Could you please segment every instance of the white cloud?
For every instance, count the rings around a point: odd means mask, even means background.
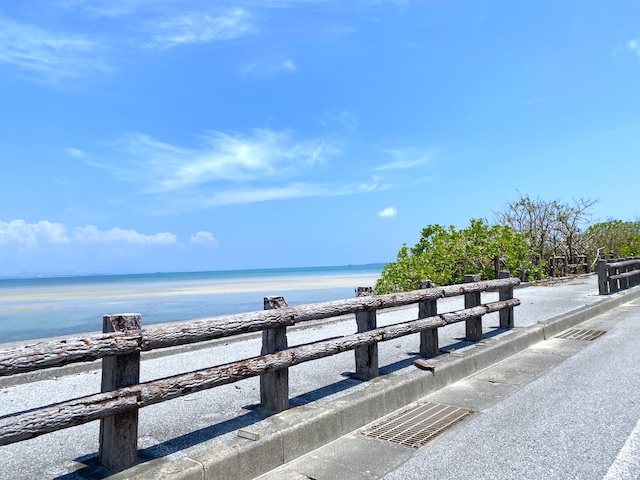
[[[257,129],[248,134],[231,134],[214,131],[201,137],[202,146],[198,148],[181,147],[158,141],[147,135],[137,133],[125,136],[117,144],[120,149],[125,151],[133,159],[126,166],[120,167],[111,162],[99,163],[88,161],[90,165],[110,171],[118,178],[138,184],[144,183],[144,193],[169,193],[192,188],[203,184],[223,182],[243,183],[270,178],[281,179],[289,175],[301,174],[310,170],[318,163],[323,163],[341,152],[337,144],[319,139],[309,140],[295,140],[291,131],[276,131],[268,129]]]
[[[218,241],[210,232],[204,231],[200,231],[194,235],[190,236],[190,243],[192,244],[208,246],[214,246],[218,245]]]
[[[67,154],[75,158],[81,158],[85,156],[85,153],[81,150],[73,148],[68,148],[65,150]]]
[[[82,76],[89,73],[99,71],[111,71],[110,67],[101,61],[97,55],[98,45],[82,36],[74,36],[50,32],[34,25],[22,24],[0,15],[0,63],[11,65],[30,76],[41,81],[55,81],[65,78]]]
[[[86,225],[88,226],[75,228],[73,234],[73,242],[94,244],[99,243],[123,243],[131,245],[164,245],[177,243],[176,235],[167,232],[150,235],[145,235],[140,233],[135,230],[126,230],[119,228],[114,228],[106,231],[100,230],[95,226],[91,225]]]
[[[0,221],[0,245],[15,243],[29,246],[33,246],[37,245],[39,240],[49,243],[55,243],[57,244],[70,242],[66,234],[66,228],[63,224],[44,221],[30,224],[21,219],[17,219],[10,222]]]
[[[412,148],[405,149],[388,149],[383,151],[390,155],[394,159],[390,162],[374,167],[374,170],[380,171],[383,170],[388,170],[407,169],[422,165],[430,161],[433,156],[431,153],[425,152]]]
[[[251,17],[248,11],[241,8],[236,8],[215,16],[205,12],[191,12],[154,21],[149,25],[152,33],[152,40],[147,44],[148,48],[166,49],[180,45],[204,43],[234,39],[254,32],[255,28],[251,22]]]
[[[640,57],[640,41],[636,40],[637,39],[632,39],[627,42],[627,47],[632,51],[638,56]]]
[[[122,243],[132,245],[149,245],[176,244],[176,235],[167,232],[150,235],[145,235],[133,230],[126,230],[119,228],[114,228],[106,231],[100,230],[95,226],[89,225],[72,229],[71,233],[68,233],[68,227],[63,224],[46,221],[40,221],[36,223],[28,223],[20,219],[9,222],[0,221],[0,245],[9,244],[17,244],[29,247],[34,247],[41,243],[57,244],[72,243],[94,244],[99,243]]]
[[[386,218],[393,217],[397,215],[397,209],[394,207],[388,207],[378,212],[378,216],[382,218]]]

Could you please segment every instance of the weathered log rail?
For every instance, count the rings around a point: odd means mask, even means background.
[[[640,284],[640,257],[633,257],[635,258],[599,260],[596,264],[596,271],[598,275],[598,286],[600,295],[605,295],[623,290]]]
[[[0,375],[11,375],[75,363],[102,359],[103,365],[101,393],[0,417],[0,446],[97,420],[101,421],[99,460],[114,471],[126,468],[137,462],[137,413],[140,408],[255,376],[261,375],[261,405],[275,413],[289,407],[287,369],[292,366],[351,350],[355,350],[356,376],[366,380],[378,375],[377,343],[403,336],[420,333],[420,353],[425,356],[439,355],[437,328],[465,320],[468,340],[479,341],[482,337],[482,316],[489,313],[500,312],[500,328],[513,328],[513,308],[521,303],[513,295],[513,287],[521,282],[506,272],[500,272],[500,279],[481,282],[475,274],[465,277],[465,284],[436,287],[425,281],[421,290],[397,294],[374,296],[364,288],[355,299],[288,307],[282,297],[266,297],[265,311],[196,320],[172,325],[141,329],[139,314],[105,315],[103,332],[118,331],[83,338],[41,342],[23,347],[0,350]],[[139,384],[140,352],[232,336],[255,331],[263,331],[263,348],[260,356]],[[346,315],[356,314],[358,333],[290,347],[286,344],[286,327],[302,322]],[[418,303],[418,319],[381,327],[376,326],[376,311]],[[437,299],[463,295],[465,299],[465,309],[437,314]],[[484,304],[480,303],[480,292],[499,291],[499,301]]]

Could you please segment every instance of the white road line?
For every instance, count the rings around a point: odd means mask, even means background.
[[[640,419],[631,433],[605,476],[602,480],[624,480],[628,479],[633,480],[640,478]]]

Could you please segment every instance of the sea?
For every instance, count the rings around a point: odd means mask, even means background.
[[[263,296],[283,295],[289,305],[296,305],[352,298],[356,287],[374,285],[361,285],[363,279],[378,278],[385,264],[315,267],[168,273],[21,278],[0,279],[0,344],[60,336],[101,332],[103,315],[115,313],[141,313],[143,326],[162,323],[253,311],[263,310]]]

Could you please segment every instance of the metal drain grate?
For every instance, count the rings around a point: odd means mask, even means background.
[[[414,448],[419,448],[463,419],[472,414],[470,410],[452,406],[432,403],[426,403],[406,410],[370,427],[361,433],[367,436],[390,441]]]
[[[556,336],[556,338],[570,339],[579,340],[585,340],[592,341],[606,333],[605,331],[592,330],[578,329],[570,329]]]

